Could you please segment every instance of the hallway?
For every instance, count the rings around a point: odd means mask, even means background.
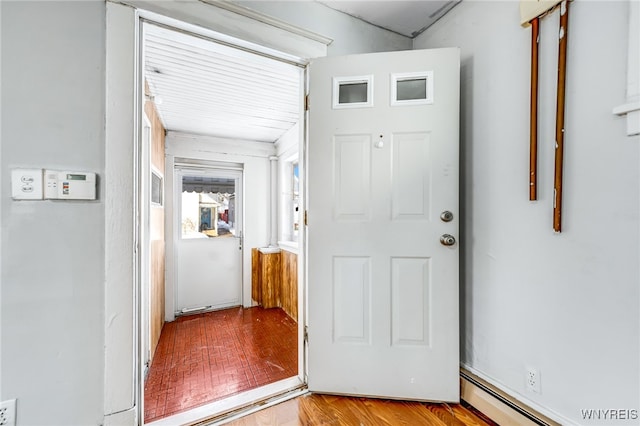
[[[279,308],[265,309],[259,307],[247,308],[239,307],[181,317],[170,323],[165,323],[145,384],[144,394],[145,424],[183,411],[261,386],[297,375],[297,323]]]

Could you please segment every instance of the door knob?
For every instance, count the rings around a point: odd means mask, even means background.
[[[442,212],[440,216],[441,220],[445,222],[449,222],[453,220],[453,213],[447,210],[446,210]]]
[[[456,242],[456,238],[449,234],[443,234],[440,239],[441,244],[445,246],[451,246],[455,244]]]

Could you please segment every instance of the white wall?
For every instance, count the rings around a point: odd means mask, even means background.
[[[387,51],[406,50],[411,49],[412,42],[409,38],[369,24],[317,2],[308,0],[288,1],[281,1],[260,0],[256,1],[233,1],[241,5],[333,39],[333,43],[328,46],[328,55],[339,55]]]
[[[275,147],[271,144],[243,141],[235,141],[217,138],[168,131],[166,141],[167,169],[165,173],[167,185],[167,219],[170,220],[173,209],[171,207],[173,190],[169,183],[173,181],[173,170],[174,158],[185,158],[189,159],[243,164],[244,208],[243,241],[243,306],[251,306],[251,248],[268,246],[269,242],[270,216],[270,165],[269,156],[275,155]],[[166,298],[167,308],[164,315],[172,321],[174,282],[170,273],[167,277]],[[167,258],[172,257],[172,231],[167,228]]]
[[[626,137],[624,119],[611,114],[612,108],[625,102],[627,51],[628,2],[578,0],[571,3],[569,30],[563,233],[552,233],[552,207],[558,12],[541,22],[540,61],[539,202],[528,202],[529,51],[531,30],[520,28],[518,2],[464,1],[414,41],[414,48],[461,47],[461,109],[462,227],[461,232],[462,362],[517,395],[554,413],[566,423],[590,424],[582,420],[580,409],[639,409],[639,217],[639,137]],[[541,372],[542,394],[525,391],[524,366],[533,366]],[[619,424],[636,424],[636,420]]]
[[[105,205],[102,194],[104,175],[104,76],[105,8],[103,2],[3,2],[1,6],[2,73],[1,122],[2,209],[1,328],[1,399],[18,398],[17,413],[18,425],[97,425],[102,423],[104,375],[104,239]],[[76,169],[98,172],[100,183],[97,202],[12,201],[10,194],[10,169],[16,167]]]

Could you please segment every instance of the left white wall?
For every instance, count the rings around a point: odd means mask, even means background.
[[[1,159],[2,175],[1,198],[2,254],[1,277],[1,340],[0,399],[18,398],[17,425],[97,425],[103,422],[104,336],[104,240],[105,204],[103,200],[104,166],[104,134],[105,6],[103,1],[63,2],[24,2],[2,1],[0,5],[1,19]],[[10,169],[16,167],[75,169],[97,172],[100,178],[97,202],[12,201],[10,193]]]

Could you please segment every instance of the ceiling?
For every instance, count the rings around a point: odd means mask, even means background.
[[[144,29],[145,78],[163,124],[167,130],[193,134],[209,135],[224,138],[274,143],[300,120],[301,108],[303,72],[301,68],[220,44],[195,36],[146,23]],[[447,1],[428,0],[408,1],[400,0],[378,1],[344,1],[320,0],[326,5],[408,37],[414,37],[456,5],[461,0]]]
[[[372,24],[411,38],[415,37],[421,33],[462,0],[443,1],[437,0],[415,0],[411,1],[401,0],[374,1],[366,0],[344,1],[318,0],[320,2],[336,10],[343,12]]]
[[[301,110],[301,87],[302,70],[295,66],[279,62],[190,35],[145,23],[145,77],[159,114],[165,128],[172,131],[262,142],[274,142],[299,121]]]

